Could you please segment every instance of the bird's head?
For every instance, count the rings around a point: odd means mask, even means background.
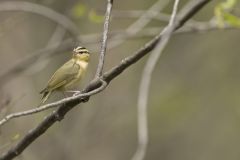
[[[75,60],[79,60],[88,62],[90,57],[89,51],[84,47],[79,46],[75,48],[74,47],[73,53],[73,57]]]

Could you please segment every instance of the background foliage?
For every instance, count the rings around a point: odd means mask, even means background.
[[[150,140],[147,152],[146,159],[156,160],[161,159],[170,160],[174,159],[183,160],[201,159],[212,160],[239,159],[240,135],[239,119],[240,115],[239,103],[240,88],[239,59],[239,31],[235,29],[216,29],[216,30],[200,33],[193,32],[174,35],[162,56],[155,71],[151,88],[148,108]],[[89,102],[81,105],[69,113],[61,123],[57,124],[35,142],[21,155],[23,159],[56,159],[113,160],[130,159],[136,148],[136,106],[138,89],[144,61],[141,61],[122,74],[103,92],[91,98]],[[38,15],[17,11],[9,11],[0,13],[0,71],[3,71],[22,58],[47,45],[50,37],[57,27],[57,23]],[[25,110],[37,105],[40,101],[39,91],[44,87],[51,74],[63,63],[71,57],[71,51],[58,53],[50,58],[39,60],[22,74],[15,76],[1,87],[1,95],[0,118],[8,113]],[[92,1],[54,0],[31,0],[34,2],[51,8],[65,15],[75,22],[79,28],[80,36],[102,32],[102,25],[105,6],[105,0]],[[0,138],[0,153],[4,152],[31,128],[38,124],[49,111],[38,114],[14,120],[1,127]],[[229,24],[239,28],[239,3],[227,8],[216,2],[208,5],[193,18],[199,21],[208,21],[214,16],[218,16],[219,27]],[[153,37],[142,37],[128,39],[121,45],[107,52],[106,64],[105,69],[109,68],[134,51]],[[154,0],[115,1],[113,10],[146,10],[156,1]],[[85,84],[93,77],[97,62],[97,56],[100,45],[99,43],[81,43],[93,52],[88,74],[81,86]],[[111,31],[125,30],[136,18],[128,18],[112,17]],[[146,28],[163,26],[167,23],[153,20]],[[163,9],[163,13],[171,13],[172,2]],[[58,93],[51,97],[50,101],[62,98],[62,94]],[[72,36],[67,32],[64,39]],[[184,4],[185,0],[179,3]]]

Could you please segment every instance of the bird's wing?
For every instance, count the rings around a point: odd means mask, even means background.
[[[70,60],[57,70],[53,75],[49,81],[46,89],[49,90],[54,90],[61,87],[65,85],[76,77],[79,72],[80,68],[80,65],[76,64],[73,60]]]

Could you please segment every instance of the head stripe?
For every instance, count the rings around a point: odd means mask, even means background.
[[[80,53],[85,52],[89,52],[86,48],[82,47],[77,47],[76,49],[75,47],[73,51],[77,53],[82,52]]]

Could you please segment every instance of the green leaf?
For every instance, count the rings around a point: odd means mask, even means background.
[[[72,8],[71,12],[74,17],[79,18],[83,16],[84,16],[85,12],[86,14],[87,7],[83,4],[80,3],[76,5]]]
[[[221,28],[222,28],[227,24],[233,27],[240,27],[240,19],[236,16],[228,12],[231,11],[236,4],[238,2],[235,0],[226,0],[225,2],[219,3],[219,4],[215,6],[214,13],[217,21],[217,25]]]
[[[104,20],[104,16],[103,15],[99,15],[94,11],[96,10],[91,10],[89,13],[88,18],[89,16],[90,21],[94,22],[95,23],[102,23]]]
[[[224,18],[225,22],[234,27],[236,27],[240,28],[240,19],[237,17],[229,13],[224,13],[223,16],[223,20]]]
[[[227,1],[223,2],[220,4],[223,10],[230,10],[235,6],[237,1],[235,0],[225,0]]]

